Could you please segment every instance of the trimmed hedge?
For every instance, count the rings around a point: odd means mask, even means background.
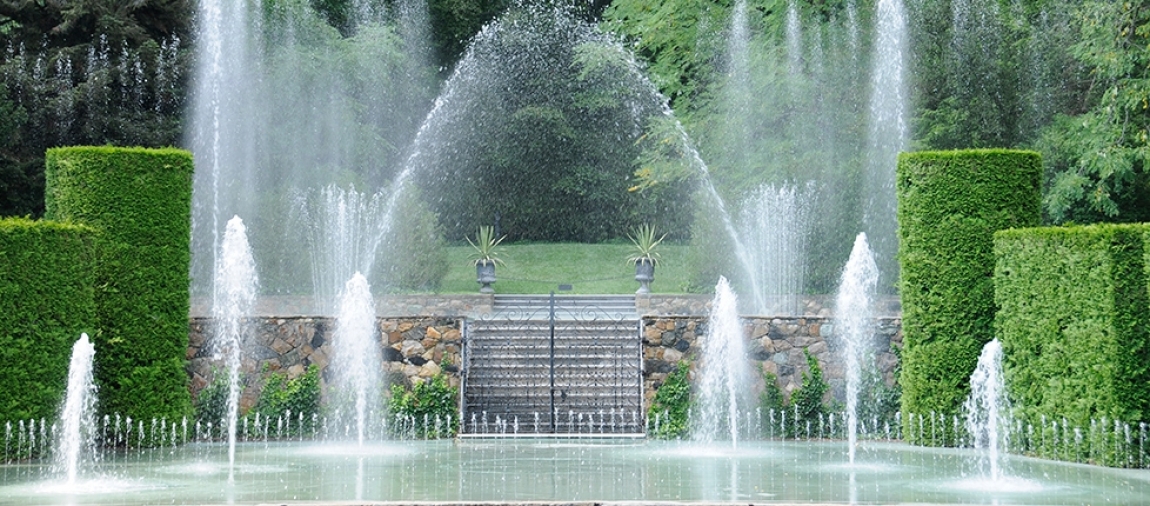
[[[0,389],[0,420],[39,418],[54,419],[63,400],[72,347],[82,332],[93,333],[95,320],[94,281],[92,258],[93,230],[82,226],[17,218],[0,219],[0,374],[4,379],[4,388]]]
[[[993,233],[1001,229],[1039,225],[1042,166],[1038,153],[1006,150],[971,150],[961,151],[901,153],[898,161],[897,186],[904,343],[901,379],[904,420],[911,414],[928,417],[934,412],[948,419],[959,412],[969,389],[969,379],[983,345],[992,338],[995,312],[993,274],[994,270]],[[954,435],[940,438],[920,437],[916,426],[907,426],[906,440],[917,443],[955,443]]]
[[[100,407],[104,413],[119,412],[140,419],[167,417],[171,419],[192,413],[184,364],[186,350],[189,301],[190,221],[193,164],[191,154],[185,150],[99,147],[50,148],[46,155],[46,218],[85,224],[101,231],[97,245],[95,298],[98,331],[93,339],[97,350],[96,379],[100,389]]]
[[[1147,284],[1145,240],[1150,227],[1143,225],[1098,225],[1090,226],[1037,228],[1001,231],[995,235],[996,270],[995,275],[996,301],[1000,307],[996,322],[997,332],[1004,349],[1004,371],[1017,413],[1036,425],[1043,415],[1051,419],[1065,418],[1078,427],[1090,427],[1092,418],[1134,422],[1150,419],[1150,363],[1146,360],[1150,347],[1150,299]]]

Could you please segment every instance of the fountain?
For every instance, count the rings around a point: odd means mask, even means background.
[[[308,288],[337,314],[330,395],[342,420],[327,421],[323,413],[299,413],[275,420],[229,421],[224,428],[172,420],[107,419],[82,423],[108,446],[100,470],[112,487],[59,490],[44,487],[64,466],[48,466],[32,455],[54,445],[71,448],[66,442],[48,443],[44,420],[7,423],[4,464],[0,468],[0,502],[16,504],[100,504],[326,502],[642,501],[655,502],[991,503],[1069,505],[1105,499],[1109,504],[1143,504],[1150,493],[1147,471],[1120,470],[1040,460],[999,452],[998,460],[1029,487],[963,485],[967,469],[987,459],[982,451],[912,447],[895,442],[877,442],[856,456],[854,442],[824,441],[822,422],[806,429],[806,441],[755,440],[746,396],[751,390],[735,296],[725,278],[717,286],[699,381],[700,393],[693,441],[605,441],[593,437],[621,413],[567,413],[564,423],[577,428],[579,439],[519,439],[530,420],[492,417],[506,440],[371,442],[379,415],[379,347],[368,275],[377,241],[394,217],[395,200],[408,182],[436,176],[437,156],[468,155],[456,132],[460,115],[491,105],[468,95],[508,81],[488,80],[500,60],[484,54],[482,44],[521,19],[495,22],[480,34],[421,126],[392,137],[414,142],[407,151],[358,153],[348,147],[375,148],[387,142],[366,142],[342,119],[356,111],[343,97],[347,76],[286,75],[318,68],[323,75],[338,48],[312,48],[322,62],[311,60],[295,35],[278,34],[271,42],[256,39],[257,12],[241,1],[202,0],[199,14],[203,52],[191,122],[194,149],[205,170],[196,172],[196,278],[202,295],[207,275],[227,270],[232,223],[220,238],[220,217],[251,208],[253,229],[283,254],[277,270],[297,269],[306,282],[276,280],[277,289]],[[599,50],[623,63],[630,110],[638,112],[627,127],[636,137],[651,116],[669,119],[688,166],[703,177],[703,196],[718,210],[724,209],[700,156],[625,46],[565,13],[556,20],[583,50]],[[865,295],[875,287],[862,235],[844,271],[838,327],[847,340],[867,333],[849,320],[866,312]],[[322,230],[303,228],[311,235],[307,253],[286,245],[280,235],[297,223],[280,219],[277,194],[324,200],[334,225]],[[798,2],[788,2],[787,26],[794,43],[787,57],[802,74],[834,71],[817,30],[803,28]],[[1103,419],[1084,438],[1078,428],[1044,422],[1033,439],[1045,446],[1071,440],[1086,446],[1096,435],[1107,444],[1135,448],[1130,426]],[[874,59],[894,67],[875,73],[873,112],[895,110],[873,126],[905,128],[905,111],[882,96],[902,97],[901,53]],[[879,51],[906,43],[899,1],[878,0]],[[757,247],[740,242],[734,221],[723,222],[752,285],[768,284],[749,274]],[[300,121],[287,110],[320,111],[309,130],[287,132]],[[395,432],[413,435],[442,420],[411,419]],[[889,145],[875,140],[876,169],[888,170]],[[214,279],[217,307],[226,307],[230,292],[226,282]],[[796,167],[833,166],[835,158],[853,158],[832,148],[830,157]],[[778,184],[765,190],[788,200],[794,188]],[[312,213],[305,224],[327,227],[321,213]],[[322,77],[315,88],[306,87],[294,77]],[[355,7],[365,20],[377,16],[358,0]],[[742,27],[748,12],[740,0],[735,25]],[[311,419],[311,435],[289,428]],[[276,93],[306,105],[285,108]],[[531,38],[532,25],[522,24],[515,36]],[[876,205],[867,219],[890,218]],[[846,144],[814,134],[812,143]],[[849,2],[851,30],[858,29],[853,2]],[[372,36],[370,21],[361,20],[362,36]],[[757,285],[753,299],[776,290]],[[401,1],[413,21],[420,9]],[[936,424],[934,415],[908,422]],[[320,267],[336,260],[352,260],[339,267]],[[492,423],[473,414],[470,425]],[[316,267],[307,275],[308,253]],[[400,101],[389,94],[379,104]],[[827,434],[837,434],[832,416]],[[895,136],[905,146],[905,130]],[[750,35],[733,30],[742,42]],[[340,244],[321,254],[321,246]]]
[[[94,440],[96,392],[92,371],[95,349],[85,332],[73,346],[69,368],[65,399],[60,417],[60,431],[57,437],[54,459],[56,471],[65,476],[67,486],[72,486],[76,483],[81,465],[81,460],[83,452],[92,452],[95,444]]]
[[[809,210],[807,203],[814,192],[814,184],[802,186],[765,184],[761,186],[743,201],[740,216],[739,230],[746,239],[751,258],[752,274],[758,280],[756,284],[763,292],[761,299],[765,304],[752,309],[759,315],[801,314],[800,299],[804,289],[804,282]]]
[[[984,452],[984,476],[993,482],[1003,480],[1003,457],[1009,444],[1008,429],[1011,425],[1010,406],[1006,396],[1002,366],[1002,347],[997,339],[993,339],[984,346],[970,379],[971,391],[963,406],[965,417],[965,427],[971,439],[971,446]]]
[[[846,405],[848,448],[848,462],[851,466],[855,463],[858,428],[858,405],[863,361],[872,355],[869,345],[873,332],[871,302],[878,279],[878,270],[868,245],[866,233],[860,233],[856,238],[851,254],[844,268],[835,304],[836,316],[836,331],[844,345],[843,354],[846,367]]]
[[[378,2],[358,2],[349,17],[351,35],[345,38],[325,24],[306,2],[252,2],[244,0],[198,0],[196,18],[197,66],[192,83],[185,142],[195,156],[192,233],[192,298],[210,298],[225,219],[237,213],[247,220],[265,293],[317,294],[316,304],[330,315],[343,284],[357,268],[370,277],[370,267],[358,262],[349,272],[312,272],[311,266],[328,269],[326,242],[318,245],[307,236],[317,233],[328,235],[353,229],[355,222],[332,227],[329,213],[311,213],[312,223],[289,219],[301,195],[316,200],[315,208],[342,197],[348,203],[357,198],[364,204],[390,181],[432,98],[434,69],[419,59],[425,58],[426,30],[416,25],[426,14],[426,6],[419,0],[395,2],[395,13],[377,12]],[[366,244],[370,228],[355,228],[356,240]],[[394,32],[389,19],[402,25]],[[358,259],[370,256],[360,250]],[[353,239],[339,238],[344,245]]]
[[[716,287],[716,291],[708,321],[708,329],[704,339],[698,384],[698,397],[696,415],[691,420],[692,438],[697,441],[710,443],[721,439],[724,429],[733,449],[738,447],[740,408],[746,410],[749,406],[746,396],[750,385],[750,373],[746,358],[743,330],[737,311],[737,297],[726,279],[721,277]]]
[[[352,188],[342,188],[335,185],[328,185],[314,192],[302,192],[294,197],[294,212],[301,228],[307,232],[306,238],[311,256],[312,285],[315,300],[322,314],[335,314],[345,290],[345,285],[357,272],[367,278],[373,270],[386,230],[385,212],[391,203],[381,191],[369,196]]]
[[[863,220],[874,249],[883,283],[889,285],[898,279],[896,254],[898,249],[896,233],[897,229],[895,187],[895,172],[897,154],[909,146],[909,97],[907,89],[906,63],[909,39],[905,11],[901,0],[877,0],[877,6],[874,51],[874,65],[871,81],[869,147],[866,158],[868,162],[865,173],[865,206]]]
[[[241,388],[240,368],[245,341],[250,330],[243,320],[251,315],[257,293],[258,285],[254,260],[247,238],[246,229],[240,217],[236,216],[228,221],[218,258],[213,309],[213,315],[217,324],[214,342],[215,351],[226,356],[225,362],[228,374],[228,386],[226,422],[229,460],[229,469],[234,469],[237,426]]]
[[[373,298],[366,278],[358,272],[346,283],[339,306],[336,333],[333,344],[335,354],[332,358],[332,367],[335,373],[334,390],[335,417],[346,425],[355,424],[355,440],[359,445],[363,444],[368,433],[370,420],[377,418],[381,412],[379,402],[382,385],[380,367],[381,359]]]

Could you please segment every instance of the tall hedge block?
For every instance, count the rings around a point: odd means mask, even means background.
[[[897,188],[904,343],[901,379],[903,389],[902,404],[904,415],[930,416],[933,412],[950,420],[957,413],[969,391],[969,377],[975,367],[982,346],[992,338],[995,313],[993,274],[995,265],[993,234],[998,230],[1039,225],[1040,215],[1040,188],[1042,168],[1038,153],[1006,150],[969,150],[963,151],[901,153],[897,169]],[[912,442],[929,443],[930,436],[919,438],[916,424],[909,424],[906,437]],[[932,440],[938,443],[954,442],[952,435]]]
[[[0,389],[0,420],[53,418],[62,404],[72,346],[82,332],[93,333],[95,320],[92,230],[82,226],[16,218],[0,219],[0,373],[4,387]]]
[[[193,164],[191,154],[184,150],[99,147],[51,148],[46,155],[46,218],[84,224],[100,231],[97,250],[95,299],[98,331],[94,337],[97,355],[96,375],[102,412],[120,412],[141,419],[166,416],[172,418],[191,412],[184,364],[187,342],[187,318],[189,306],[190,219]]]
[[[1138,421],[1150,419],[1150,321],[1146,266],[1146,225],[1098,225],[1094,226],[1037,228],[1002,231],[994,236],[997,264],[995,273],[996,299],[1000,307],[997,319],[997,333],[1003,345],[1006,379],[1017,411],[1035,424],[1044,414],[1050,419],[1065,418],[1077,427],[1089,427],[1091,419]]]

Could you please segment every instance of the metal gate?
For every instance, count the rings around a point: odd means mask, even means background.
[[[479,435],[549,435],[554,434],[596,436],[643,433],[644,423],[642,404],[641,347],[640,325],[632,306],[625,312],[606,307],[605,298],[575,297],[557,297],[553,294],[548,298],[537,298],[501,308],[492,314],[468,320],[465,330],[463,362],[463,433]]]

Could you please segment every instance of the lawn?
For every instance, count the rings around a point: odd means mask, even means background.
[[[557,290],[560,284],[572,285],[572,291],[559,293],[594,294],[633,294],[640,286],[634,279],[634,266],[625,262],[635,248],[629,243],[599,244],[565,243],[500,244],[497,256],[505,262],[497,268],[497,282],[493,285],[497,293],[544,294]],[[652,293],[683,293],[687,280],[685,261],[687,246],[661,244],[658,250],[661,256],[651,287]],[[466,245],[446,247],[450,268],[440,287],[439,293],[477,293],[479,287],[471,259],[474,249]]]

